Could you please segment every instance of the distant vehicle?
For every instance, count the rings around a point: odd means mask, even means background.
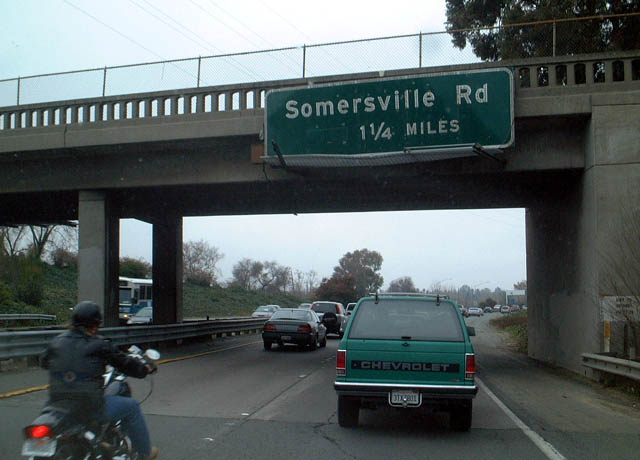
[[[338,395],[337,412],[339,425],[345,427],[357,426],[361,409],[391,406],[400,410],[413,411],[422,408],[450,412],[449,422],[452,429],[463,431],[469,430],[472,420],[472,401],[477,392],[475,377],[476,370],[474,348],[468,336],[475,335],[475,328],[466,326],[454,301],[429,295],[400,297],[381,294],[360,299],[349,321],[343,338],[338,347],[336,358],[336,379],[333,385]]]
[[[138,313],[139,310],[147,306],[151,306],[153,290],[153,280],[149,279],[133,278],[119,276],[119,319],[124,323],[131,317]]]
[[[519,311],[520,309],[519,305],[513,305],[512,304],[511,309],[512,312]]]
[[[483,314],[484,314],[482,309],[478,307],[469,307],[467,311],[467,316],[483,316]]]
[[[497,304],[495,306],[494,304],[493,311],[496,312],[500,312],[501,310],[501,305]]]
[[[280,306],[276,305],[264,305],[256,308],[256,309],[251,316],[255,318],[270,318],[276,311],[280,310]]]
[[[312,310],[317,314],[327,329],[327,333],[338,334],[342,339],[347,320],[347,316],[343,304],[338,302],[328,301],[314,301],[310,308]]]
[[[303,309],[309,309],[311,307],[311,303],[302,303],[298,305],[298,308]]]
[[[509,313],[512,311],[508,305],[504,305],[500,307],[500,311],[502,314]]]
[[[280,347],[288,343],[296,344],[301,347],[308,346],[312,351],[319,347],[325,347],[327,342],[326,335],[326,328],[315,313],[310,310],[295,308],[285,308],[276,311],[266,323],[263,327],[262,336],[265,350],[270,350],[273,343],[277,343]]]
[[[347,316],[351,315],[353,311],[354,307],[355,309],[356,303],[354,302],[350,302],[352,303],[348,303],[346,307],[346,312]]]
[[[127,321],[127,325],[144,324],[148,324],[152,323],[153,317],[153,309],[150,305],[141,309],[134,315],[130,317]]]
[[[483,309],[484,313],[492,313],[494,311],[492,307],[491,307],[488,306]]]

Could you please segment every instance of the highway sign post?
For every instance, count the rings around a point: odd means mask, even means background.
[[[385,78],[349,83],[323,85],[272,91],[267,94],[265,110],[265,139],[267,156],[276,156],[275,143],[282,157],[304,155],[326,155],[355,156],[365,154],[408,152],[422,149],[443,148],[474,144],[487,148],[505,148],[514,142],[513,74],[509,68],[472,71],[397,78]]]

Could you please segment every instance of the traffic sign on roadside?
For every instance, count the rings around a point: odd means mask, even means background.
[[[266,95],[265,124],[265,139],[267,156],[276,155],[276,148],[285,157],[291,155],[351,155],[402,152],[418,149],[442,148],[473,144],[478,144],[485,148],[502,148],[510,146],[514,140],[513,74],[509,68],[490,69],[394,78],[387,78],[271,91]]]

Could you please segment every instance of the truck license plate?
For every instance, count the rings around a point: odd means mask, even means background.
[[[48,438],[44,438],[32,439],[34,438],[25,440],[22,447],[22,456],[51,457],[55,454],[57,445],[57,441],[54,439]]]
[[[419,407],[422,402],[422,396],[420,392],[416,390],[392,390],[389,394],[389,405],[396,407]]]

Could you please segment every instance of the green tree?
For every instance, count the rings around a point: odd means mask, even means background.
[[[379,252],[370,250],[365,248],[346,253],[339,261],[339,265],[334,268],[334,275],[344,278],[348,275],[352,276],[355,280],[355,292],[358,297],[362,297],[370,293],[378,290],[383,285],[384,279],[379,273],[383,261],[383,257]]]
[[[391,281],[389,285],[388,292],[400,292],[409,293],[418,292],[411,277],[409,276],[405,276]]]
[[[527,282],[526,280],[522,280],[522,281],[515,283],[514,284],[514,289],[517,290],[526,290],[527,288]]]
[[[334,273],[332,277],[323,279],[320,285],[316,290],[316,299],[329,300],[343,303],[345,305],[350,302],[357,300],[358,296],[356,293],[356,281],[353,275],[339,275]]]
[[[533,26],[523,25],[505,27],[511,24],[571,18],[630,13],[640,11],[640,2],[634,0],[446,0],[447,12],[447,30],[451,33],[454,46],[463,50],[468,43],[472,46],[474,53],[483,60],[492,60],[540,56],[551,56],[553,52],[553,24],[542,24]],[[556,25],[556,55],[585,53],[605,51],[638,49],[640,45],[640,17],[618,17],[595,20],[564,22]]]
[[[152,267],[149,263],[142,259],[128,258],[130,257],[125,257],[120,259],[120,275],[123,276],[133,278],[147,278],[151,275]]]

